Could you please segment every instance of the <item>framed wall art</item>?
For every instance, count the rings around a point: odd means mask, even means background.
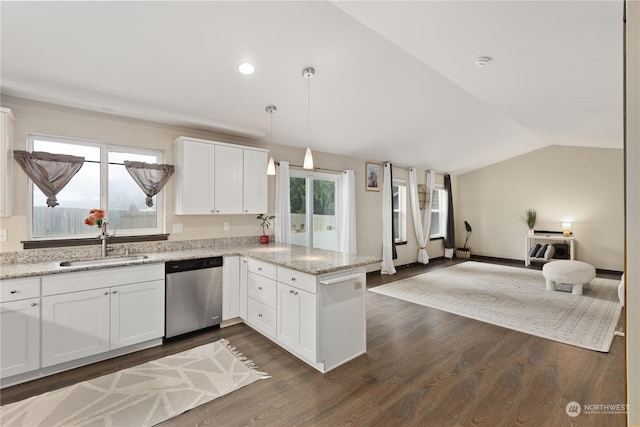
[[[366,162],[366,191],[380,191],[380,178],[381,178],[380,174],[381,164],[374,162]]]

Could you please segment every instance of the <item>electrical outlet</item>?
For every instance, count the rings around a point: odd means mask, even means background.
[[[7,234],[7,229],[0,229],[0,241],[5,242],[6,242],[8,237]]]
[[[173,233],[182,233],[183,231],[183,224],[173,224]]]
[[[224,225],[224,231],[228,231],[230,230],[230,226],[229,222],[224,222],[223,227]]]

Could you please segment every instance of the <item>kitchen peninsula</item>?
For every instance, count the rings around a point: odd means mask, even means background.
[[[139,320],[135,315],[128,316],[114,310],[114,295],[124,298],[125,286],[146,290],[151,296],[148,309],[139,312],[163,313],[164,293],[162,274],[165,262],[222,256],[224,260],[223,294],[228,302],[226,312],[223,305],[223,326],[243,322],[321,372],[326,372],[366,352],[366,323],[365,319],[366,265],[379,262],[378,258],[282,244],[261,245],[252,240],[235,238],[202,240],[186,242],[157,242],[125,245],[129,256],[101,258],[92,252],[93,247],[27,251],[2,254],[1,278],[3,317],[6,304],[19,304],[22,293],[25,316],[22,326],[27,336],[42,338],[28,342],[4,343],[5,339],[22,335],[3,333],[3,346],[10,345],[32,355],[31,362],[2,368],[2,387],[152,346],[161,345],[164,332],[164,317],[148,320],[150,326],[141,343],[121,336],[117,345],[112,334],[106,333],[106,343],[92,353],[80,352],[77,358],[58,359],[42,357],[50,350],[44,346],[51,341],[44,326],[45,300],[93,291],[97,298],[111,298],[111,332],[114,328],[113,318]],[[39,360],[52,360],[48,365],[37,364]],[[125,279],[136,277],[135,283],[124,283]],[[124,252],[117,245],[113,245],[116,253]],[[80,259],[82,263],[60,266]],[[65,283],[76,283],[67,289]]]

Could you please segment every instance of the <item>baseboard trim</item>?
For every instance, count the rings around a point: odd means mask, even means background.
[[[402,269],[405,268],[409,268],[421,265],[423,265],[417,262],[412,263],[396,265],[395,266],[396,270]],[[377,269],[377,270],[370,271],[365,274],[368,276],[381,274],[381,269]],[[445,256],[439,256],[441,257],[430,258],[430,262],[432,261],[445,260]]]

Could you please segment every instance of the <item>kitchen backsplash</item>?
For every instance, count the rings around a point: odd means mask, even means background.
[[[109,245],[113,250],[109,252],[109,256],[123,256],[128,248],[129,255],[161,252],[198,249],[251,244],[259,243],[259,236],[247,236],[243,237],[235,237],[180,241],[158,241]],[[0,265],[5,264],[36,263],[64,260],[91,259],[101,257],[101,248],[99,244],[93,246],[82,246],[59,248],[26,250],[17,252],[0,253]]]

